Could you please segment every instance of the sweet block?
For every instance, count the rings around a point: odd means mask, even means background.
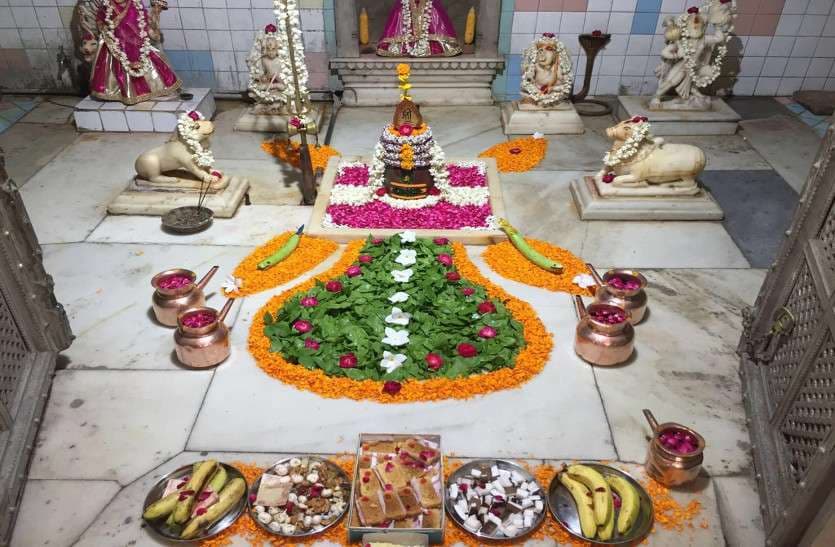
[[[100,101],[88,96],[74,106],[74,118],[78,131],[142,132],[170,133],[176,129],[178,116],[197,109],[209,119],[213,117],[216,107],[211,88],[185,88],[182,93],[189,93],[194,96],[185,102],[176,95],[168,99],[151,100],[128,106],[120,102],[112,101]]]

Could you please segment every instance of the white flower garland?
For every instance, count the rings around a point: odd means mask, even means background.
[[[195,120],[190,117],[190,113],[185,113],[181,114],[178,120],[177,125],[178,134],[185,143],[187,148],[192,154],[192,158],[198,166],[208,169],[212,167],[215,160],[211,150],[204,150],[200,141],[199,127],[198,120],[203,120],[204,116],[199,111],[192,111],[199,119]]]
[[[153,49],[148,31],[145,8],[141,0],[130,0],[137,12],[137,28],[142,43],[140,50],[139,69],[134,69],[127,55],[121,47],[118,39],[115,35],[116,24],[113,18],[115,11],[115,3],[109,0],[106,4],[104,17],[106,26],[104,33],[108,48],[113,56],[117,59],[129,76],[137,78],[143,77],[153,68],[150,59],[150,53]]]
[[[419,36],[414,36],[412,30],[412,15],[411,11],[410,0],[401,0],[402,11],[401,26],[401,34],[407,38],[407,42],[401,45],[400,52],[402,55],[404,47],[408,54],[414,57],[424,57],[430,55],[430,46],[428,38],[429,28],[429,22],[431,18],[432,0],[424,0],[423,11],[418,17],[420,22]]]
[[[298,93],[304,103],[309,102],[307,85],[309,76],[305,61],[305,53],[300,25],[299,13],[296,0],[273,0],[274,9],[278,30],[277,35],[279,46],[279,55],[281,62],[281,77],[285,87],[285,93],[292,110],[296,108],[296,85],[293,79],[293,71],[290,57],[288,36],[285,30],[289,24],[290,36],[295,56],[298,81]],[[291,112],[299,117],[302,112]]]
[[[687,23],[692,14],[686,13],[678,16],[674,22],[680,33],[679,46],[685,61],[685,65],[692,82],[698,88],[704,88],[710,85],[719,77],[723,63],[728,51],[727,45],[721,44],[716,46],[712,61],[706,66],[710,72],[702,77],[696,62],[696,52],[692,42],[698,39],[690,36]],[[709,12],[714,3],[712,0],[702,6],[702,9]],[[731,39],[729,30],[725,28],[725,44]],[[730,8],[735,14],[735,5]]]
[[[563,44],[555,38],[550,36],[544,36],[534,41],[525,51],[522,62],[523,76],[521,87],[522,92],[532,98],[538,104],[545,106],[551,106],[566,100],[572,91],[573,81],[573,75],[570,55]],[[545,93],[533,82],[536,66],[537,45],[546,42],[554,46],[559,60],[559,70],[562,81]]]
[[[610,168],[627,161],[638,153],[640,146],[643,141],[652,139],[650,124],[646,121],[632,123],[633,130],[631,134],[617,150],[613,151],[607,151],[603,158],[604,164]]]
[[[262,64],[263,52],[262,48],[265,40],[271,38],[278,40],[277,33],[269,33],[265,31],[261,31],[257,36],[247,59],[247,63],[249,70],[249,78],[248,87],[249,91],[259,99],[261,103],[270,104],[279,103],[283,104],[287,102],[287,97],[283,92],[271,90],[269,84],[262,88],[261,77],[265,75]]]

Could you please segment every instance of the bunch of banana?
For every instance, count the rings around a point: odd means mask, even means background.
[[[524,257],[537,266],[550,272],[558,274],[563,272],[563,267],[561,263],[550,259],[533,249],[520,233],[505,219],[500,219],[498,224],[500,229],[505,232],[513,245]]]
[[[274,253],[270,256],[257,264],[257,269],[262,270],[267,269],[277,264],[285,259],[298,247],[304,227],[302,224],[297,230],[297,232],[291,235],[289,239]]]
[[[582,533],[586,538],[607,541],[613,539],[615,527],[621,536],[628,534],[634,525],[640,512],[640,502],[637,490],[627,481],[621,477],[610,475],[605,476],[589,466],[579,464],[563,467],[558,479],[570,492],[576,504]],[[620,511],[616,514],[613,502],[612,489],[621,499]]]

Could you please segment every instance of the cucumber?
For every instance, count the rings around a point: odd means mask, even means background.
[[[546,257],[531,247],[518,231],[504,219],[500,219],[499,224],[500,229],[505,232],[513,245],[524,257],[537,266],[550,272],[558,274],[563,272],[563,268],[562,264]]]
[[[260,270],[265,270],[286,259],[298,246],[304,226],[304,224],[298,228],[297,232],[290,237],[281,248],[272,255],[257,264],[257,268]]]

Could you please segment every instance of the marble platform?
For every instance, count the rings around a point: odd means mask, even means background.
[[[636,220],[640,221],[665,220],[723,220],[724,214],[718,204],[708,191],[702,188],[694,195],[672,196],[604,196],[598,189],[593,177],[587,175],[581,180],[573,180],[570,188],[573,202],[582,220]],[[648,187],[647,192],[653,192]]]
[[[735,135],[741,117],[721,98],[714,97],[712,101],[712,109],[708,111],[674,110],[653,110],[648,107],[648,102],[653,98],[649,96],[618,96],[618,118],[622,120],[636,116],[648,117],[652,125],[652,132],[656,135]]]
[[[137,185],[136,181],[132,181],[127,188],[116,197],[107,207],[107,213],[115,215],[137,215],[160,216],[177,207],[196,205],[198,198],[198,192],[194,190],[188,191],[168,191],[161,189],[151,189]],[[228,185],[223,189],[215,193],[208,193],[204,201],[204,206],[212,210],[216,218],[229,218],[233,217],[244,200],[250,186],[249,182],[245,177],[231,176]]]
[[[78,131],[135,132],[145,132],[168,133],[175,131],[178,117],[183,113],[198,109],[208,120],[213,117],[216,107],[211,88],[184,88],[181,92],[194,95],[191,99],[183,100],[175,96],[167,100],[151,100],[128,106],[116,101],[101,101],[88,96],[75,105],[74,116],[75,123]]]
[[[234,127],[235,131],[244,131],[270,133],[287,133],[288,120],[290,116],[257,114],[254,113],[254,107],[250,107],[245,110],[236,123]],[[317,133],[322,129],[323,112],[321,107],[314,106],[311,111],[308,117],[316,123]]]
[[[545,108],[522,104],[518,100],[502,104],[501,119],[505,134],[532,134],[536,132],[547,134],[581,134],[585,132],[585,127],[573,104],[567,101],[552,108]]]

